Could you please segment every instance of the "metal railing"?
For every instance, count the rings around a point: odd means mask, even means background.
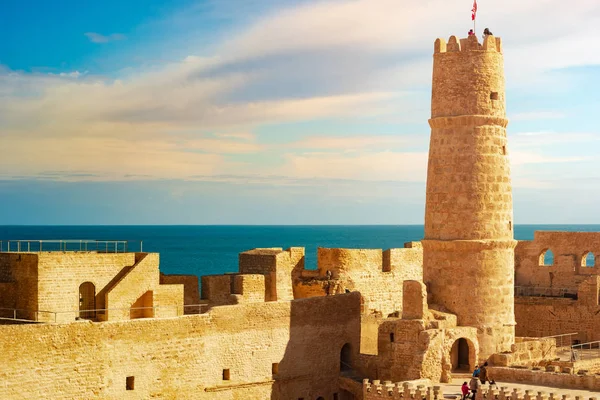
[[[40,322],[50,320],[56,321],[56,312],[39,310],[32,310],[9,308],[0,308],[0,319],[20,320],[25,321]],[[49,318],[42,318],[46,316]]]
[[[556,345],[556,351],[557,355],[562,359],[571,358],[571,347],[575,341],[574,337],[578,337],[579,333],[566,333],[568,334],[563,334],[548,336],[544,336],[540,339],[555,339]]]
[[[169,318],[174,316],[202,314],[208,310],[209,304],[195,304],[193,305],[182,305],[142,307],[118,308],[97,309],[68,311],[53,311],[31,310],[8,308],[0,308],[0,319],[6,319],[18,321],[25,321],[49,323],[70,322],[80,320],[104,321],[106,317],[106,312],[123,312],[119,316],[129,315],[133,312],[142,315],[128,319],[147,318]],[[170,310],[175,313],[161,315],[157,310]],[[151,311],[151,313],[145,315],[144,311]],[[119,320],[124,320],[120,317]]]
[[[600,341],[594,341],[580,344],[572,345],[571,348],[571,362],[600,358]]]
[[[143,241],[121,240],[8,240],[6,241],[0,241],[0,252],[87,252],[110,253],[123,253],[136,250],[130,250],[131,247],[135,248],[139,248],[139,252],[143,252]],[[132,244],[139,244],[139,246],[132,246]]]
[[[545,297],[562,298],[566,298],[577,299],[577,293],[575,290],[567,288],[546,287],[528,286],[515,286],[515,296],[520,297]]]

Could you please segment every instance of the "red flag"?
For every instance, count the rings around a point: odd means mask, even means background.
[[[474,0],[474,2],[472,10],[472,19],[474,22],[476,18],[477,8],[477,0]]]

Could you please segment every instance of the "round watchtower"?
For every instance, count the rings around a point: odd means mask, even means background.
[[[514,341],[514,255],[512,194],[506,135],[505,88],[501,39],[489,35],[481,45],[474,35],[460,41],[453,35],[447,43],[441,39],[436,40],[435,46],[430,127],[431,133],[427,181],[424,250],[424,279],[428,287],[429,301],[457,315],[459,325],[478,327],[480,359],[484,359],[496,352],[509,351]]]

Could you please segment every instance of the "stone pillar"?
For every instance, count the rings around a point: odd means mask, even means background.
[[[426,194],[425,238],[422,242],[424,274],[430,304],[438,304],[457,316],[459,325],[478,327],[479,359],[484,360],[496,352],[510,351],[514,340],[514,253],[512,193],[506,134],[505,89],[501,40],[490,36],[481,45],[475,36],[459,41],[453,35],[448,42],[438,38],[435,45],[432,99],[431,133]]]

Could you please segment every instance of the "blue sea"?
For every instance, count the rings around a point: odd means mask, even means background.
[[[6,251],[6,241],[11,240],[94,239],[101,240],[132,240],[129,249],[136,251],[140,248],[136,242],[143,241],[143,250],[147,252],[159,252],[161,260],[161,271],[168,274],[194,274],[199,276],[237,271],[238,254],[243,251],[258,247],[306,247],[306,268],[316,269],[316,247],[367,248],[380,248],[384,249],[403,247],[404,242],[421,240],[423,236],[423,225],[395,226],[376,226],[0,226],[0,239],[3,243],[2,251]],[[592,231],[600,231],[600,225],[515,225],[515,238],[519,240],[531,240],[535,230]]]

